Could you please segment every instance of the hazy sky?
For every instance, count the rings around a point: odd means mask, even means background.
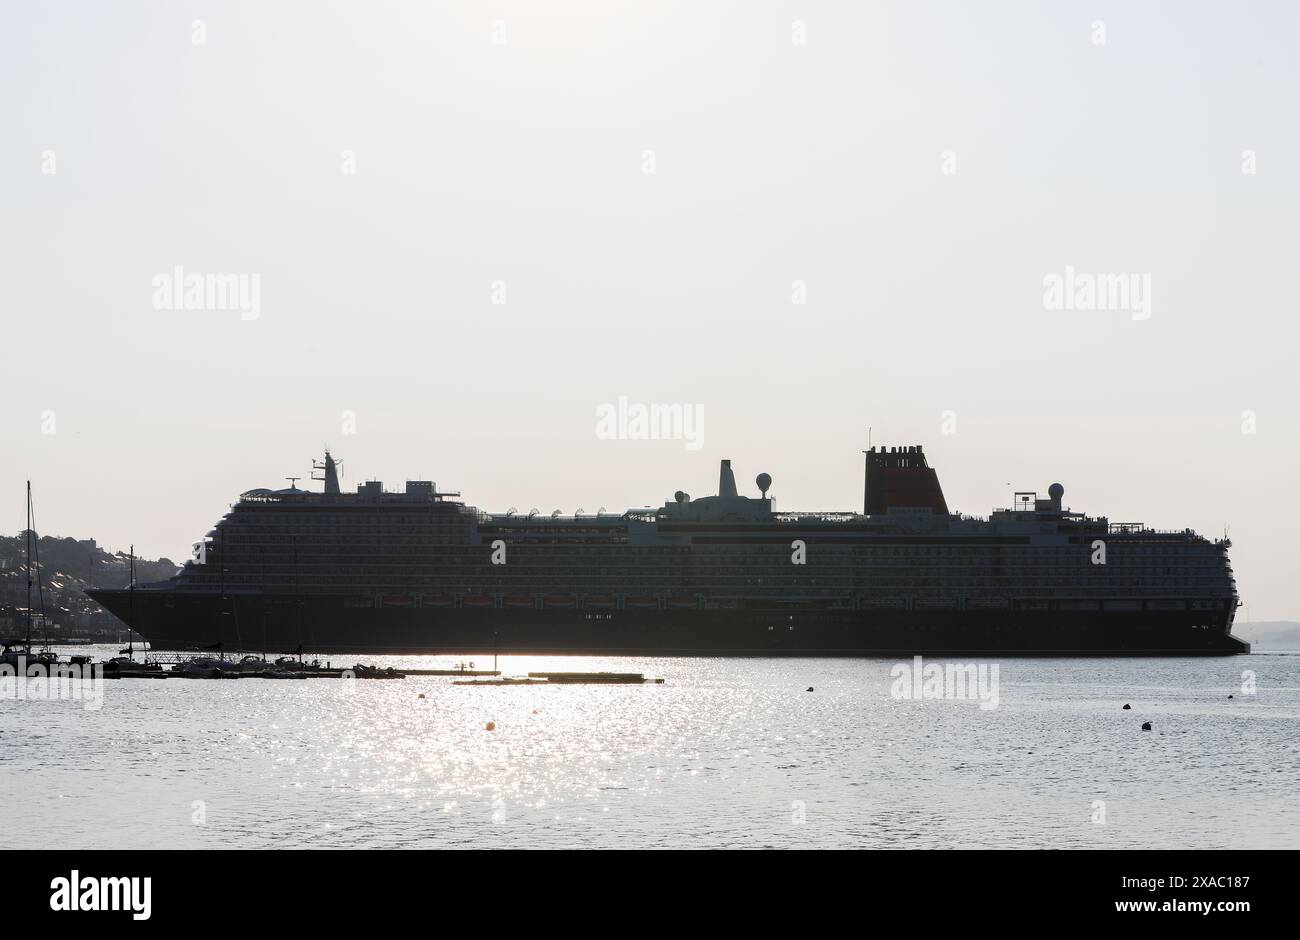
[[[1250,620],[1300,618],[1295,592],[1300,441],[1296,273],[1300,192],[1300,5],[1293,3],[676,3],[158,2],[6,4],[0,24],[0,256],[3,260],[4,389],[0,428],[0,529],[22,529],[24,478],[33,479],[40,530],[180,558],[243,490],[306,475],[326,443],[345,461],[344,483],[429,477],[485,509],[620,509],[715,491],[718,458],[731,457],[743,492],[766,470],[780,509],[860,509],[864,443],[925,444],[953,508],[978,514],[1059,479],[1073,509],[1234,539],[1233,562]],[[619,398],[700,408],[703,445],[597,437],[596,409]],[[260,311],[157,309],[152,280],[180,265],[189,273],[257,275]],[[1136,309],[1047,309],[1044,280],[1067,271],[1149,278],[1149,318]]]

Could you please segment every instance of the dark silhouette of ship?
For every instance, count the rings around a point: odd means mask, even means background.
[[[936,474],[919,445],[867,450],[863,510],[859,512],[777,512],[767,492],[772,478],[759,474],[757,497],[739,494],[729,460],[722,461],[717,495],[694,499],[680,491],[660,508],[568,516],[482,512],[426,481],[408,481],[399,493],[370,481],[345,494],[331,454],[317,464],[322,493],[291,487],[245,491],[176,577],[161,583],[86,592],[159,648],[217,648],[272,652],[477,653],[483,652],[786,655],[1198,655],[1248,652],[1248,645],[1230,635],[1238,600],[1226,539],[1211,541],[1191,531],[1161,531],[1068,511],[1059,483],[1046,496],[1017,492],[1013,506],[980,519],[949,512]]]

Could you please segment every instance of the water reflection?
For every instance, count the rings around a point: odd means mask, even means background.
[[[665,685],[466,687],[443,677],[412,677],[399,681],[124,681],[109,683],[98,713],[55,702],[0,702],[0,796],[23,804],[35,824],[11,833],[11,844],[98,847],[772,846],[1007,847],[1257,846],[1300,848],[1300,813],[1292,796],[1300,780],[1293,731],[1300,714],[1300,656],[1253,656],[1259,694],[1233,698],[1245,660],[1014,660],[1001,662],[1001,706],[986,712],[971,702],[893,700],[889,661],[501,657],[504,672],[586,670],[637,671],[666,678]],[[399,668],[450,668],[456,657],[373,658]],[[1104,826],[1090,818],[1097,799],[1108,807]],[[1155,733],[1137,732],[1141,720],[1154,721]]]

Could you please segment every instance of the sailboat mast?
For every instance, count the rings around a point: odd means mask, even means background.
[[[29,479],[26,484],[26,572],[27,576],[26,595],[26,644],[30,649],[32,626],[32,609],[31,604],[32,582],[32,521],[31,486]]]
[[[30,481],[27,481],[27,615],[26,643],[30,649],[33,617],[31,597],[34,575],[36,580],[37,595],[41,613],[42,638],[45,648],[49,646],[48,626],[44,601],[43,586],[39,580],[40,576],[39,544],[35,530],[33,505]]]
[[[135,604],[134,600],[135,584],[135,570],[134,547],[131,543],[129,553],[129,569],[128,573],[130,597],[130,621],[128,625],[128,655],[133,658],[133,642],[135,615]]]

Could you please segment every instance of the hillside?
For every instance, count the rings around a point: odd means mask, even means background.
[[[59,636],[73,635],[87,637],[104,634],[116,638],[124,629],[118,620],[82,593],[88,587],[124,587],[128,585],[129,555],[121,552],[111,553],[99,548],[94,540],[43,536],[38,539],[39,569],[35,572],[45,595],[45,610],[53,632]],[[24,623],[27,598],[25,532],[12,536],[0,536],[0,636],[14,636]],[[179,566],[168,558],[153,560],[136,558],[136,583],[164,580],[174,575]],[[37,590],[33,584],[32,605],[37,608]]]
[[[1260,650],[1287,650],[1300,649],[1300,623],[1281,621],[1265,621],[1250,623],[1238,621],[1234,624],[1232,632],[1235,636],[1252,643],[1254,648]]]

